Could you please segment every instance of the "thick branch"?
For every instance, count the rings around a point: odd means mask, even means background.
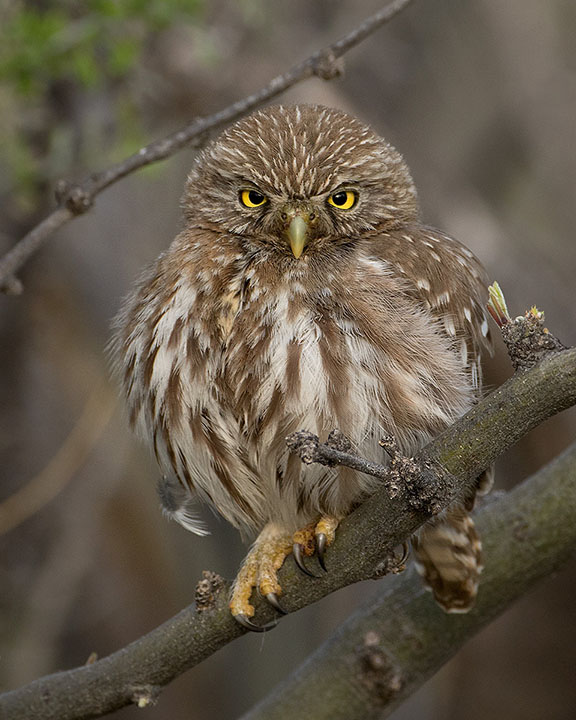
[[[71,185],[62,180],[57,184],[56,193],[59,207],[55,210],[16,244],[0,261],[0,289],[14,294],[21,287],[14,275],[26,262],[32,254],[42,247],[54,231],[78,215],[87,212],[92,206],[97,195],[105,189],[136,170],[169,157],[187,145],[202,146],[211,132],[220,128],[276,97],[295,85],[313,76],[328,80],[341,76],[343,67],[338,61],[343,55],[389,21],[408,4],[411,0],[393,0],[342,38],[315,53],[286,72],[272,79],[265,87],[251,95],[236,102],[214,115],[198,118],[180,130],[141,149],[121,162],[105,170],[91,175],[79,184]]]
[[[492,501],[478,513],[475,519],[483,540],[486,562],[476,606],[473,611],[465,615],[447,615],[431,601],[414,569],[406,573],[383,596],[378,596],[348,619],[345,624],[273,693],[245,716],[242,720],[292,720],[303,717],[332,720],[366,720],[386,717],[430,677],[476,633],[534,585],[571,557],[576,549],[576,444],[536,475],[496,501]]]
[[[295,611],[344,586],[377,575],[379,563],[399,544],[411,535],[441,504],[445,505],[474,482],[475,477],[528,431],[548,417],[576,403],[576,348],[551,355],[532,369],[518,373],[422,451],[418,457],[432,468],[442,461],[452,474],[443,483],[428,477],[433,486],[433,502],[423,505],[413,501],[419,495],[402,486],[392,498],[385,487],[343,522],[335,542],[327,553],[328,573],[320,579],[304,578],[290,561],[280,570],[280,582],[289,590],[281,601],[288,611]],[[204,610],[198,614],[192,605],[163,625],[125,648],[88,666],[44,677],[22,688],[0,696],[0,716],[16,720],[58,719],[65,720],[96,717],[134,702],[144,703],[177,676],[244,632],[232,618],[227,608],[227,583],[213,582],[214,602],[203,603]],[[265,603],[258,603],[257,616],[260,623],[272,619],[274,613]]]

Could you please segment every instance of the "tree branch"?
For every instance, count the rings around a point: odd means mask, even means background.
[[[136,170],[169,157],[187,145],[199,147],[205,143],[209,134],[276,97],[295,85],[313,76],[329,81],[341,75],[343,71],[342,56],[388,22],[412,0],[394,0],[340,39],[313,54],[284,73],[274,78],[263,88],[251,95],[210,116],[197,118],[180,130],[166,137],[151,143],[119,163],[105,170],[91,175],[81,182],[73,185],[65,181],[58,181],[56,188],[56,197],[59,207],[55,210],[18,242],[0,261],[0,290],[12,294],[20,292],[22,287],[15,275],[32,255],[39,250],[56,230],[77,216],[86,212],[91,208],[97,195],[105,189]]]
[[[555,570],[572,556],[576,548],[576,443],[562,455],[511,492],[486,504],[474,518],[482,538],[486,561],[476,605],[470,613],[456,616],[446,614],[431,601],[414,569],[407,572],[387,591],[353,614],[327,642],[260,704],[243,716],[242,720],[291,720],[308,716],[317,720],[367,720],[386,717],[430,677],[474,635],[532,587],[535,583]]]
[[[378,575],[381,562],[439,508],[445,506],[474,483],[476,476],[527,432],[548,417],[576,403],[576,348],[549,355],[532,369],[519,372],[420,452],[416,459],[426,470],[426,487],[413,478],[394,487],[390,483],[343,521],[334,544],[327,552],[328,573],[317,580],[302,576],[291,561],[280,570],[280,583],[289,590],[281,601],[288,611],[295,611],[348,584]],[[92,664],[39,679],[24,687],[0,696],[0,716],[16,720],[74,720],[97,717],[131,703],[144,704],[152,701],[165,684],[245,632],[232,618],[227,607],[228,583],[212,575],[203,580],[201,612],[190,606],[160,627],[121,650]],[[273,609],[257,600],[258,620],[264,622],[273,618]]]

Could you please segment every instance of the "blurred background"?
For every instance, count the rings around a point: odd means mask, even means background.
[[[179,199],[194,151],[186,150],[159,165],[129,177],[99,196],[94,209],[59,232],[21,273],[25,294],[0,299],[0,688],[11,689],[50,672],[83,664],[93,651],[102,657],[144,634],[190,603],[203,568],[233,578],[245,550],[234,530],[205,511],[213,535],[201,540],[162,518],[155,493],[157,469],[148,452],[131,435],[109,375],[106,352],[111,320],[137,274],[168,245],[181,226]],[[417,183],[425,219],[468,244],[502,286],[513,316],[534,304],[546,312],[549,327],[566,344],[575,344],[576,210],[576,4],[571,0],[434,0],[419,0],[346,57],[346,76],[328,84],[314,78],[290,92],[281,101],[322,103],[342,108],[370,123],[405,155]],[[2,254],[53,207],[53,184],[58,178],[81,179],[200,116],[216,111],[267,83],[272,77],[344,33],[382,4],[373,0],[291,0],[290,4],[260,0],[73,1],[4,0],[0,10],[0,250]],[[394,715],[395,720],[573,719],[576,706],[576,565],[574,561],[486,628]],[[283,621],[271,635],[243,637],[173,683],[146,714],[149,719],[235,718],[269,691],[325,639],[369,594],[381,592],[394,577],[349,588]],[[546,463],[575,438],[576,413],[568,412],[545,423],[498,462],[497,487],[507,489]],[[511,374],[502,346],[487,364],[487,380],[494,387]],[[117,715],[128,720],[142,715],[130,707]]]

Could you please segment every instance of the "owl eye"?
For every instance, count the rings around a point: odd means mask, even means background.
[[[358,197],[357,193],[352,191],[338,191],[328,197],[328,203],[340,209],[347,210],[351,209],[356,204]]]
[[[245,207],[252,208],[258,207],[264,205],[267,201],[267,197],[255,190],[243,190],[240,194],[240,201]]]

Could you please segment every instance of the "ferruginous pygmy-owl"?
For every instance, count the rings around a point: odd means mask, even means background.
[[[140,279],[116,321],[115,353],[133,425],[149,441],[165,475],[160,494],[167,511],[193,533],[206,533],[189,504],[195,497],[207,502],[244,534],[259,533],[235,581],[230,604],[234,617],[256,630],[250,598],[254,587],[278,607],[277,570],[293,548],[296,560],[331,542],[339,521],[377,488],[379,480],[344,467],[307,466],[288,452],[285,437],[302,428],[324,437],[337,427],[363,457],[382,462],[381,436],[392,435],[403,453],[412,454],[471,407],[481,392],[480,347],[489,344],[484,304],[487,296],[485,273],[474,255],[457,241],[421,223],[414,183],[400,154],[366,125],[341,111],[319,106],[270,106],[232,125],[200,153],[191,169],[183,200],[186,227]],[[440,603],[447,611],[466,611],[474,603],[481,566],[480,543],[468,513],[473,497],[424,527],[413,541],[418,567]]]

